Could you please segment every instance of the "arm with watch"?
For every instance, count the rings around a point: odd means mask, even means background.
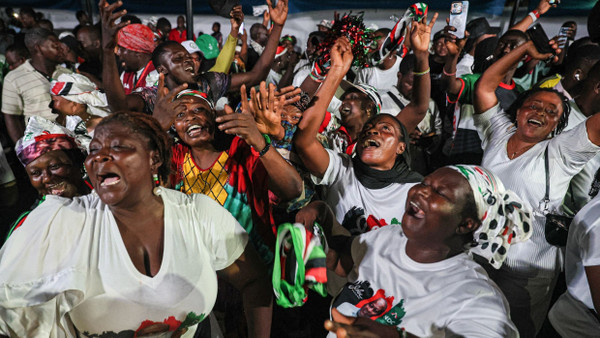
[[[269,188],[277,197],[283,201],[289,201],[299,196],[302,191],[302,181],[300,176],[296,170],[271,146],[270,136],[260,132],[254,117],[257,110],[261,110],[261,114],[268,114],[276,110],[276,99],[275,95],[252,95],[253,103],[248,102],[244,87],[241,89],[242,95],[241,113],[234,113],[230,106],[225,106],[225,110],[224,115],[218,116],[216,120],[219,129],[227,134],[236,135],[241,138],[257,152],[269,176]]]

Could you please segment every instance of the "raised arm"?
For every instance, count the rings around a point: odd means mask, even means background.
[[[241,292],[243,299],[244,310],[248,325],[249,337],[261,337],[268,338],[270,334],[272,311],[272,286],[270,278],[266,268],[260,259],[253,246],[249,242],[243,253],[233,264],[226,268],[217,272],[218,276],[224,280],[229,282]]]
[[[228,74],[230,70],[235,54],[235,49],[237,45],[237,40],[240,27],[244,20],[244,16],[241,5],[237,5],[230,11],[230,19],[231,29],[230,33],[227,37],[222,49],[218,56],[214,66],[208,71],[219,72]]]
[[[300,176],[296,170],[271,146],[259,131],[247,100],[244,100],[246,93],[242,93],[242,114],[234,113],[229,106],[226,105],[225,114],[216,118],[217,123],[221,123],[218,128],[228,134],[237,135],[244,139],[248,144],[260,154],[260,159],[264,166],[269,176],[269,189],[275,193],[282,200],[287,201],[298,197],[302,191],[302,181]],[[261,92],[260,98],[254,91],[253,100],[253,109],[267,110],[274,109],[275,105],[275,96],[272,91],[270,96],[265,91],[263,96]]]
[[[413,96],[411,102],[404,108],[400,112],[396,117],[402,122],[409,132],[412,132],[423,119],[428,109],[431,90],[431,86],[429,60],[429,44],[431,37],[431,31],[439,13],[435,13],[429,25],[426,17],[420,22],[413,21],[411,28],[410,41],[416,59],[414,71]]]
[[[284,24],[287,18],[288,10],[288,0],[279,0],[274,8],[272,6],[271,0],[266,0],[270,8],[270,15],[273,25],[267,43],[263,52],[250,72],[233,74],[231,76],[231,84],[229,90],[230,92],[239,90],[242,84],[249,86],[253,86],[259,83],[266,78],[269,72],[272,62],[274,58]]]
[[[540,0],[540,1],[536,8],[516,24],[509,29],[512,30],[519,30],[524,32],[542,15],[552,8],[558,6],[555,4],[550,5],[549,0]],[[535,20],[533,19],[535,16]]]
[[[442,84],[450,100],[454,101],[457,96],[458,96],[463,85],[462,81],[455,76],[457,71],[456,67],[461,53],[466,43],[468,35],[468,31],[465,31],[465,38],[459,39],[451,32],[457,29],[449,25],[444,28],[445,36],[445,43],[448,53],[445,58],[445,64],[443,69]],[[446,22],[450,22],[448,18]]]
[[[303,114],[303,119],[298,123],[298,128],[294,136],[294,143],[298,154],[309,172],[313,175],[322,178],[326,171],[329,165],[329,156],[327,152],[316,138],[320,126],[324,119],[327,108],[342,80],[352,63],[353,57],[350,43],[347,38],[343,37],[338,39],[332,49],[331,54],[331,68],[321,86],[314,96],[312,104]]]
[[[102,42],[103,58],[102,62],[103,68],[102,73],[103,85],[111,111],[117,111],[130,110],[139,112],[143,111],[144,105],[142,98],[136,95],[126,95],[122,84],[120,80],[114,52],[117,43],[116,38],[117,32],[122,28],[128,24],[128,22],[115,24],[116,20],[126,14],[127,10],[122,10],[113,14],[113,11],[122,6],[122,1],[118,1],[110,5],[104,0],[99,1],[99,9],[102,28]]]
[[[528,55],[535,59],[544,60],[552,56],[552,53],[541,54],[536,49],[532,41],[528,41],[513,50],[492,64],[482,75],[477,83],[474,98],[474,103],[475,113],[482,113],[495,106],[498,102],[495,91],[505,76],[510,70],[515,65],[526,55]],[[556,44],[553,42],[553,48],[556,48]]]

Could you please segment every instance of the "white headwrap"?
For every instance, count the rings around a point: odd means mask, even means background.
[[[529,209],[514,192],[505,189],[501,181],[490,171],[482,167],[471,165],[448,166],[462,174],[468,181],[473,192],[478,215],[482,225],[473,233],[473,242],[469,244],[467,248],[470,252],[485,258],[496,269],[500,268],[511,244],[526,241],[532,234],[531,221],[530,217],[531,213]]]
[[[51,86],[51,94],[61,96],[70,101],[82,104],[86,104],[88,111],[90,114],[102,117],[108,116],[110,112],[107,99],[106,94],[97,89],[96,85],[86,77],[80,74],[72,73],[70,74],[61,74],[57,79],[52,81]]]

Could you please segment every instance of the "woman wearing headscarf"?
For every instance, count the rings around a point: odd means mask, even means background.
[[[83,165],[86,154],[85,149],[72,132],[53,122],[38,116],[29,119],[23,138],[19,139],[15,147],[17,156],[24,167],[32,186],[39,192],[39,200],[35,202],[31,210],[24,213],[16,220],[9,232],[7,238],[22,225],[31,211],[46,199],[47,195],[61,196],[67,198],[84,195],[91,191],[91,185],[84,179],[87,177]]]
[[[501,266],[512,244],[527,240],[531,235],[529,211],[514,193],[506,189],[495,175],[482,167],[461,165],[441,168],[424,178],[423,182],[409,189],[401,225],[393,225],[355,237],[333,236],[331,230],[335,219],[326,205],[317,201],[298,214],[296,221],[311,227],[315,221],[323,227],[329,250],[327,257],[328,268],[347,278],[348,282],[341,290],[332,303],[331,315],[334,321],[345,324],[359,322],[357,318],[365,318],[387,326],[382,330],[404,337],[458,336],[467,337],[517,337],[518,333],[509,316],[508,305],[500,290],[489,278],[483,268],[473,260],[472,255],[480,256],[497,269]],[[373,301],[383,299],[387,302],[375,308]],[[347,303],[355,304],[356,312],[348,311]]]
[[[213,308],[217,294],[217,278],[230,282],[242,292],[250,337],[268,337],[271,323],[271,294],[266,270],[252,246],[247,244],[248,236],[231,214],[211,199],[199,193],[191,196],[158,186],[167,180],[170,170],[171,139],[151,116],[135,113],[115,113],[102,121],[97,127],[85,164],[94,188],[94,193],[70,199],[50,196],[32,212],[19,231],[15,232],[0,251],[0,334],[16,337],[82,337],[115,336],[193,337],[197,326]]]

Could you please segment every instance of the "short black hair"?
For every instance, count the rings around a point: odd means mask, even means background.
[[[47,30],[39,27],[35,27],[27,31],[24,38],[25,45],[29,51],[30,54],[33,54],[35,47],[43,42],[52,36],[57,36],[52,32]]]
[[[402,60],[399,67],[399,72],[403,75],[405,75],[409,73],[414,71],[415,64],[416,62],[416,58],[414,54],[407,54]]]
[[[121,18],[121,22],[125,22],[129,21],[131,25],[132,24],[142,24],[142,22],[140,18],[134,15],[130,14],[126,14]]]
[[[84,15],[88,15],[87,14],[84,10],[78,10],[76,13],[76,17],[78,20],[84,16]]]
[[[13,44],[6,48],[6,53],[11,52],[15,53],[18,57],[26,59],[30,58],[30,55],[28,50],[23,43],[17,43]]]
[[[157,29],[159,29],[166,26],[171,27],[171,23],[170,22],[167,18],[163,17],[162,17],[157,20],[157,24],[156,25]]]
[[[264,28],[266,31],[266,27],[260,23],[256,23],[252,25],[250,29],[250,36],[252,39],[256,39],[258,32],[261,28]]]
[[[155,48],[152,54],[151,59],[153,64],[155,68],[157,68],[162,65],[162,61],[161,59],[163,54],[167,52],[166,48],[173,46],[181,46],[181,44],[175,41],[170,40],[161,43]]]
[[[30,16],[36,19],[36,13],[32,7],[28,6],[25,6],[20,8],[20,15],[24,15],[25,14]]]

